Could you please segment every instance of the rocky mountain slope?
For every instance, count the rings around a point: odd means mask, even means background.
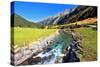
[[[73,23],[74,22],[83,20],[89,18],[95,17],[96,19],[97,15],[97,7],[95,6],[78,6],[72,9],[66,10],[65,11],[58,14],[54,16],[52,16],[39,22],[40,24],[45,26],[46,25],[54,25],[58,24],[62,25],[60,24]]]

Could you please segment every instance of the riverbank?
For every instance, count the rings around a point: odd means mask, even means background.
[[[66,31],[72,35],[72,41],[68,47],[66,49],[66,53],[64,57],[63,55],[63,62],[62,60],[63,63],[74,62],[80,62],[80,52],[83,53],[82,49],[81,51],[82,47],[82,38],[80,34],[74,30],[72,29],[67,30],[69,29],[65,29],[64,31],[66,34],[65,30]]]
[[[63,52],[65,48],[66,47],[70,45],[68,44],[72,41],[69,40],[71,40],[69,36],[69,35],[64,34],[61,30],[60,28],[59,33],[60,35],[56,37],[52,43],[50,44],[52,45],[50,45],[45,49],[39,53],[35,54],[37,55],[32,56],[24,62],[19,65],[24,65],[31,64],[29,65],[38,64],[49,64],[58,63],[62,63],[62,60]]]
[[[57,30],[54,36],[54,40],[53,38],[49,38],[47,37],[46,41],[45,38],[43,40],[43,37],[41,42],[40,40],[42,39],[38,40],[42,43],[39,43],[43,46],[42,44],[43,44],[42,42],[46,43],[43,45],[46,45],[47,42],[46,42],[47,39],[48,43],[47,47],[44,47],[43,50],[35,52],[36,53],[31,53],[30,57],[25,60],[22,62],[16,65],[26,65],[31,64],[29,65],[33,64],[31,65],[36,64],[49,64],[58,63],[62,63],[62,57],[64,53],[66,47],[70,45],[69,44],[71,41],[72,40],[70,36],[72,35],[66,34],[60,29],[58,30]],[[49,44],[50,39],[51,39],[51,43]],[[33,47],[35,46],[30,46]]]
[[[78,32],[82,35],[83,39],[83,44],[82,42],[83,46],[82,44],[83,48],[84,54],[80,56],[82,57],[80,58],[82,62],[89,61],[96,61],[97,59],[97,30],[93,29],[90,27],[81,27],[83,28],[78,28],[74,30]]]
[[[73,33],[72,35],[74,36],[72,37],[74,41],[73,40],[69,47],[67,47],[67,51],[66,52],[64,60],[65,59],[70,61],[63,61],[65,62],[72,62],[72,61],[76,54],[76,58],[78,58],[78,62],[94,61],[98,60],[97,59],[97,30],[93,29],[90,27],[82,27],[80,28],[74,28]],[[67,32],[72,33],[71,31],[67,30],[64,31],[69,31]],[[74,57],[69,56],[68,58],[68,55],[72,55]],[[71,61],[70,60],[69,58],[71,58]]]
[[[38,41],[36,41],[32,43],[31,42],[28,46],[20,47],[22,48],[17,48],[17,46],[14,47],[18,49],[15,49],[13,53],[11,53],[12,64],[16,65],[20,64],[29,58],[34,54],[42,51],[46,48],[47,48],[47,46],[51,44],[55,38],[56,37],[59,35],[58,29],[55,33],[47,37],[38,39]],[[15,52],[15,53],[14,54],[14,52]]]

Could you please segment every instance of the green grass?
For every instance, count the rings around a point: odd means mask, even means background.
[[[12,38],[14,38],[14,45],[23,46],[25,44],[26,45],[39,39],[39,38],[41,38],[41,37],[46,37],[56,32],[57,29],[32,29],[32,28],[18,28],[19,27],[11,28],[13,30],[11,32],[13,34],[13,32],[14,32],[14,37],[12,36]],[[14,30],[14,31],[13,31]]]
[[[93,30],[89,28],[76,28],[78,29],[74,29],[81,34],[83,38],[83,46],[82,44],[83,48],[84,54],[81,58],[81,61],[93,61],[97,60],[97,31]]]

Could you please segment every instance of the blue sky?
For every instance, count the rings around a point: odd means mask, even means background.
[[[57,13],[62,12],[66,9],[74,8],[76,5],[72,5],[58,4],[53,4],[49,3],[51,4],[47,3],[43,3],[31,2],[21,2],[15,1],[17,2],[12,2],[13,5],[14,3],[14,9],[12,7],[11,14],[15,13],[23,17],[28,20],[33,22],[37,22],[41,20],[50,16],[56,15]],[[14,10],[14,12],[12,11]]]

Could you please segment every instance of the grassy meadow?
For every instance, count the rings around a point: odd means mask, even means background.
[[[11,38],[14,38],[14,45],[23,46],[25,43],[25,45],[35,41],[39,39],[40,38],[48,36],[56,32],[57,29],[40,29],[26,28],[14,27],[10,28],[13,29],[11,31],[12,35],[14,32],[14,37]]]
[[[83,39],[83,46],[82,44],[84,53],[83,56],[81,57],[81,61],[92,61],[97,60],[97,31],[95,30],[90,29],[92,28],[76,28],[75,30],[82,35]]]

